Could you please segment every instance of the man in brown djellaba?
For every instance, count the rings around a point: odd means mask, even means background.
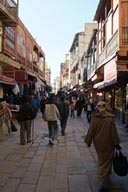
[[[114,155],[115,148],[120,149],[121,149],[120,144],[119,146],[120,141],[116,126],[113,112],[109,105],[105,102],[104,101],[100,101],[97,105],[95,109],[95,112],[93,113],[91,121],[90,126],[85,137],[85,143],[87,143],[87,146],[90,147],[92,143],[93,142],[98,158],[98,174],[99,180],[101,184],[101,188],[100,188],[99,192],[110,192],[110,177],[112,168],[112,164]]]

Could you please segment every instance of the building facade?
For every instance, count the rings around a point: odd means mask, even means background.
[[[24,25],[18,16],[18,4],[14,3],[16,2],[12,0],[9,1],[5,0],[6,1],[1,0],[3,1],[0,1],[0,97],[4,97],[7,94],[11,95],[12,94],[20,94],[18,95],[29,94],[27,95],[37,94],[37,92],[42,90],[38,90],[37,84],[38,78],[42,80],[42,86],[44,82],[46,85],[45,76],[45,54],[41,48],[38,44]],[[9,5],[12,9],[8,10]],[[13,13],[9,11],[13,9]]]
[[[91,96],[95,102],[103,99],[109,103],[114,110],[117,116],[119,116],[120,120],[125,123],[128,123],[128,117],[127,119],[128,109],[128,16],[128,0],[100,0],[98,4],[96,12],[94,16],[94,20],[97,23],[91,29],[90,25],[85,24],[86,28],[83,32],[76,33],[70,50],[70,81],[71,87],[75,87],[80,91],[81,84],[85,92]],[[88,37],[87,33],[90,35]],[[89,34],[87,31],[89,30]]]
[[[96,28],[97,24],[95,23],[85,23],[83,31],[76,34],[73,41],[72,45],[70,49],[70,78],[71,86],[81,85],[84,81],[84,77],[85,75],[84,73],[87,67],[85,62],[82,62],[83,55],[86,53],[88,46],[90,40],[92,35],[93,29]]]
[[[65,58],[63,63],[61,63],[60,70],[60,87],[63,88],[65,87],[65,90],[67,87],[67,90],[69,86],[70,88],[70,72],[69,74],[70,69],[69,56],[69,54],[65,54]]]
[[[126,123],[127,119],[128,101],[128,17],[127,19],[128,11],[128,0],[124,1],[124,0],[111,0],[104,1],[106,0],[100,0],[94,17],[98,24],[97,37],[97,54],[96,67],[95,76],[91,77],[93,84],[93,88],[99,93],[100,91],[100,96],[105,100],[110,103],[116,114],[118,115],[122,122]]]

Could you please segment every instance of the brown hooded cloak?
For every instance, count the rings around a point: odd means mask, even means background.
[[[87,133],[85,137],[85,141],[90,148],[92,141],[94,145],[97,153],[98,159],[98,174],[100,182],[104,185],[108,185],[109,175],[110,177],[112,165],[114,152],[115,148],[120,142],[120,141],[116,127],[114,117],[114,115],[109,105],[104,102],[101,104],[105,105],[105,110],[100,112],[99,113],[98,107],[100,103],[96,106],[96,110],[93,115],[92,118],[90,126]]]

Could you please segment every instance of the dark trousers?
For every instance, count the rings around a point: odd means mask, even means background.
[[[78,109],[77,110],[77,117],[81,117],[82,109],[82,108]]]
[[[91,119],[91,114],[92,112],[91,111],[87,111],[86,114],[88,122],[90,123]]]
[[[66,127],[67,123],[68,117],[64,117],[66,118],[61,118],[61,131],[63,135],[65,132]]]
[[[27,120],[25,121],[20,122],[20,142],[21,144],[25,144],[26,143],[26,139],[28,143],[31,139],[31,120]]]
[[[74,111],[75,110],[71,110],[71,117],[74,117],[75,116]]]

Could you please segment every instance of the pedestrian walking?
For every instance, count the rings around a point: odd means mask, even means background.
[[[61,131],[63,137],[65,135],[65,131],[66,127],[69,114],[69,104],[66,100],[65,102],[65,96],[61,96],[59,105],[59,109],[61,118],[60,122],[61,126]]]
[[[75,116],[75,104],[72,100],[70,106],[70,114],[71,112],[70,116],[74,118]]]
[[[52,92],[49,96],[48,100],[45,105],[44,116],[44,120],[47,121],[49,134],[49,143],[50,145],[54,145],[54,140],[57,136],[58,130],[58,125],[57,120],[60,119],[60,114],[58,109],[55,103],[55,94],[53,93]]]
[[[82,110],[84,106],[84,102],[82,98],[80,96],[79,98],[76,102],[75,108],[77,112],[77,118],[81,118],[81,116]]]
[[[32,100],[32,106],[34,110],[35,116],[36,117],[38,112],[39,106],[40,108],[40,103],[38,97],[37,98],[36,94]]]
[[[18,121],[20,124],[20,143],[21,145],[25,145],[27,143],[25,142],[30,143],[31,141],[31,132],[32,120],[34,119],[35,115],[32,105],[29,102],[29,98],[27,96],[23,96],[22,99],[22,105],[20,107],[18,117]]]
[[[4,115],[4,121],[8,129],[8,133],[11,133],[11,127],[12,115],[11,111],[7,105],[6,101],[4,101],[5,114]]]
[[[92,143],[93,142],[98,158],[98,174],[99,180],[101,183],[101,189],[98,191],[101,192],[110,192],[110,178],[112,166],[113,159],[115,148],[120,149],[121,149],[120,144],[119,146],[120,141],[117,130],[114,118],[114,116],[113,112],[108,104],[103,101],[100,101],[97,105],[95,109],[95,112],[93,113],[91,123],[89,128],[85,137],[85,143],[87,143],[87,146],[90,147]]]
[[[88,102],[86,104],[86,115],[88,123],[92,122],[91,121],[91,117],[93,110],[93,105],[88,99]]]
[[[5,111],[4,104],[2,102],[4,101],[1,99],[0,104],[0,141],[3,141],[4,139],[4,130],[3,132],[4,118]]]
[[[43,118],[44,114],[46,100],[44,95],[41,96],[40,104],[40,108],[42,115]]]

